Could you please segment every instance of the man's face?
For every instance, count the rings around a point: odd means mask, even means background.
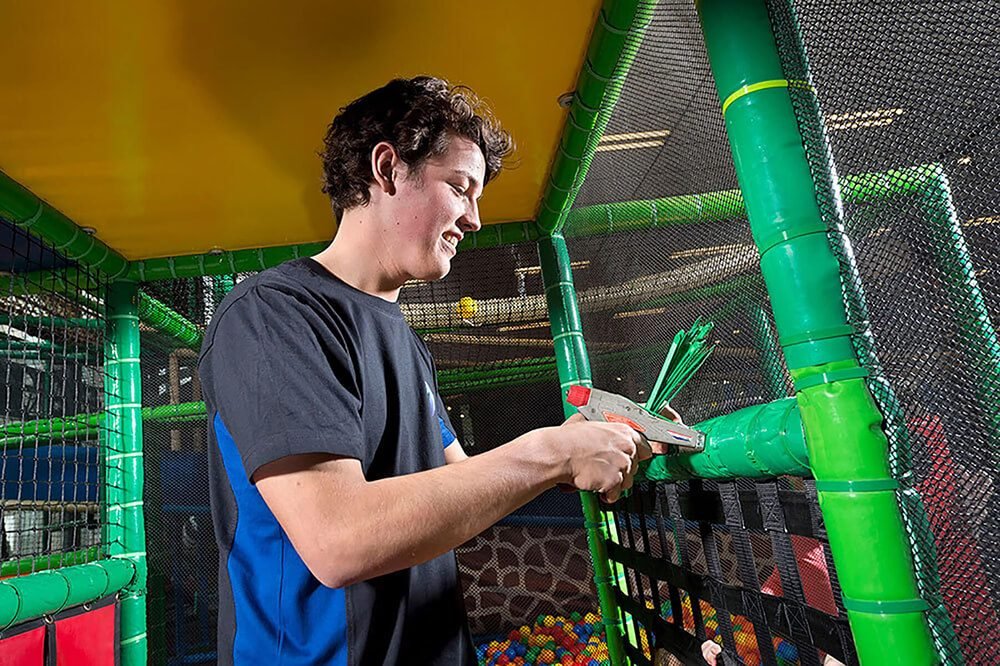
[[[482,194],[485,171],[484,157],[479,147],[468,139],[452,136],[446,151],[441,155],[427,159],[415,172],[408,173],[396,182],[396,194],[388,200],[392,210],[384,234],[398,271],[408,279],[436,280],[448,275],[458,242],[465,233],[480,229],[478,199]]]

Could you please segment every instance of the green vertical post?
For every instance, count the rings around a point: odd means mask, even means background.
[[[591,376],[566,243],[561,234],[539,238],[538,248],[541,271],[549,313],[551,331],[554,342],[556,361],[564,407],[564,413],[568,417],[577,411],[566,400],[566,392],[572,384],[591,386]],[[620,614],[613,586],[616,580],[605,544],[608,537],[596,493],[582,492],[581,497],[588,544],[594,567],[594,574],[600,610],[606,630],[607,645],[612,666],[622,666],[626,663],[622,640]]]
[[[136,282],[120,281],[109,285],[106,300],[108,327],[105,346],[106,387],[105,406],[107,414],[103,433],[105,545],[108,557],[126,559],[135,566],[135,576],[121,593],[120,642],[121,662],[123,666],[143,666],[147,659],[146,616],[146,587],[147,575],[145,533],[143,509],[143,473],[140,350],[138,303],[138,288]]]
[[[848,615],[862,665],[932,664],[938,661],[924,615],[927,606],[918,593],[909,545],[895,496],[896,482],[890,475],[882,417],[864,381],[867,372],[858,364],[843,302],[838,263],[830,247],[788,89],[777,50],[764,0],[702,0],[697,6],[754,239],[761,254],[761,269],[770,295],[780,342],[796,389],[811,464]]]

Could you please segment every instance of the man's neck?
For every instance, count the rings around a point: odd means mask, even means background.
[[[361,291],[391,302],[397,302],[401,285],[406,281],[395,276],[394,266],[388,265],[386,248],[359,232],[353,221],[344,218],[332,243],[313,258],[331,273],[349,285]]]

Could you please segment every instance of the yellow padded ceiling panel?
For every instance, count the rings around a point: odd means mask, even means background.
[[[321,192],[318,155],[326,125],[343,104],[394,77],[429,73],[472,87],[488,101],[518,142],[517,168],[503,174],[484,195],[482,209],[485,223],[533,219],[565,116],[557,97],[573,88],[599,7],[599,0],[405,1],[336,2],[331,0],[99,2],[11,0],[4,2],[0,87],[0,168],[131,260],[136,259],[326,240],[335,230],[328,202]]]

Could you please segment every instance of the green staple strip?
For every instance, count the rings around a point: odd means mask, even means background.
[[[799,380],[794,383],[795,390],[800,391],[817,386],[843,380],[852,379],[865,378],[869,376],[869,372],[866,368],[860,367],[855,368],[850,368],[812,375]]]
[[[792,88],[814,92],[813,88],[807,81],[779,79],[773,79],[743,86],[729,95],[722,105],[722,112],[724,117],[730,105],[745,95],[762,90],[778,88]]]
[[[852,599],[846,596],[842,596],[844,606],[848,611],[882,615],[889,615],[910,613],[927,611],[929,607],[926,601],[919,599],[913,599],[886,601],[872,601]]]
[[[856,480],[817,480],[814,484],[818,492],[826,492],[857,493],[889,491],[899,489],[899,484],[896,479],[888,478],[884,479]]]

